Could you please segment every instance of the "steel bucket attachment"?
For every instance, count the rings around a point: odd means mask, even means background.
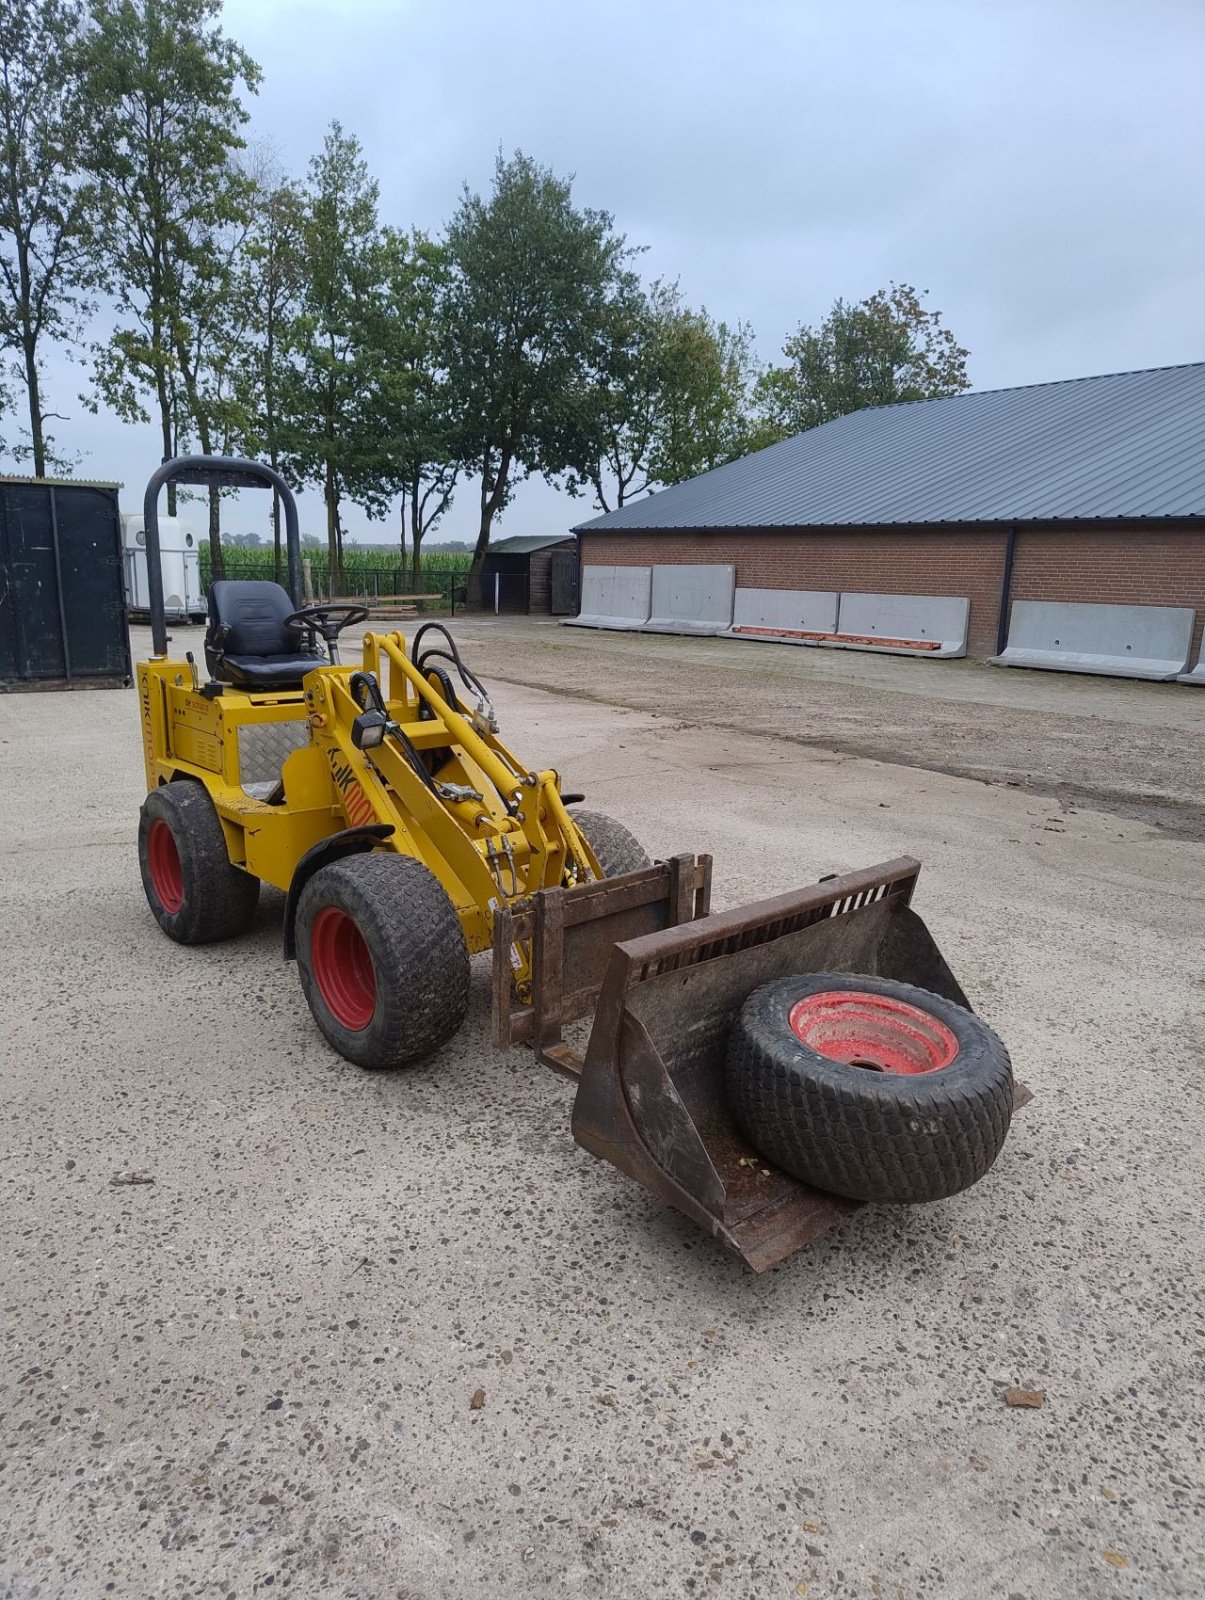
[[[921,918],[910,907],[920,863],[907,857],[718,915],[707,915],[711,859],[684,857],[639,873],[575,889],[546,891],[498,918],[495,934],[495,998],[498,1044],[529,1042],[545,1063],[581,1080],[571,1119],[574,1138],[710,1231],[757,1272],[772,1266],[834,1225],[861,1203],[820,1192],[769,1166],[738,1132],[727,1110],[722,1073],[729,1029],[747,994],[772,978],[815,971],[857,972],[914,983],[967,1007],[967,1000]],[[516,1013],[509,1004],[510,944],[518,937],[535,940],[533,1004]],[[596,1012],[584,1061],[561,1041],[561,1024],[592,1009]]]

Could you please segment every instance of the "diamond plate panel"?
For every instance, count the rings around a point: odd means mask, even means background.
[[[246,725],[239,729],[239,761],[241,782],[244,788],[254,784],[273,784],[280,776],[283,765],[288,756],[309,742],[309,723],[303,718],[298,721]]]

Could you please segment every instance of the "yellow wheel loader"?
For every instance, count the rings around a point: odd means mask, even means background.
[[[920,865],[906,858],[730,912],[710,913],[711,858],[684,854],[653,864],[622,823],[580,807],[555,770],[531,770],[502,742],[490,697],[441,623],[420,626],[408,648],[400,632],[364,634],[359,666],[339,662],[338,634],[368,616],[363,606],[302,605],[298,513],[288,485],[271,467],[234,458],[179,457],[153,474],[143,501],[153,648],[136,673],[148,791],[140,816],[139,856],[146,899],[165,934],[184,945],[235,937],[252,923],[262,882],[285,892],[283,942],[318,1027],[339,1054],[367,1069],[402,1067],[440,1048],[465,1020],[471,955],[492,952],[494,1044],[529,1046],[539,1062],[577,1080],[573,1136],[707,1228],[758,1271],[777,1262],[862,1202],[940,1199],[979,1179],[997,1157],[1018,1097],[1005,1048],[976,1016],[910,901]],[[167,482],[274,488],[284,512],[290,583],[211,582],[204,676],[192,655],[169,659],[158,544],[158,499]],[[566,1027],[593,1017],[584,1055],[565,1039]]]

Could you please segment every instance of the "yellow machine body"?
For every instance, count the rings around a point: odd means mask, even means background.
[[[407,656],[404,637],[397,633],[364,635],[362,667],[321,664],[305,676],[301,691],[252,692],[227,685],[211,697],[196,688],[190,663],[155,657],[138,665],[138,689],[148,791],[184,777],[204,784],[222,824],[232,864],[286,892],[308,852],[347,830],[375,828],[374,847],[417,858],[436,876],[458,912],[470,952],[490,949],[496,909],[546,888],[569,886],[604,877],[594,853],[564,805],[556,771],[530,771],[517,761],[478,711],[445,698],[447,679],[423,676]],[[363,708],[353,696],[351,681],[358,671],[375,676],[389,715],[431,780],[421,777],[401,740],[390,737],[374,748],[357,748],[352,729]],[[250,781],[247,752],[256,742],[277,737],[294,746],[268,781]],[[531,947],[519,943],[511,949],[516,991],[526,997],[531,981]]]

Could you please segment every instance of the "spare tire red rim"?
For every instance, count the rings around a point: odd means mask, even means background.
[[[147,840],[147,864],[153,890],[164,912],[173,916],[182,908],[184,897],[182,870],[176,841],[169,825],[161,819],[155,819],[151,824]]]
[[[355,921],[340,908],[328,906],[319,911],[312,928],[310,943],[310,964],[313,977],[324,1004],[338,1023],[351,1031],[359,1031],[369,1026],[376,1008],[376,976],[368,946]]]
[[[958,1039],[947,1025],[918,1007],[890,997],[854,990],[828,990],[806,997],[790,1008],[789,1025],[800,1042],[821,1056],[853,1067],[897,1075],[916,1075],[943,1070],[953,1062],[959,1051]]]

